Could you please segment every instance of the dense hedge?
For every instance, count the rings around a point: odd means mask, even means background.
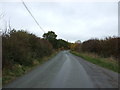
[[[120,54],[119,56],[120,52],[120,45],[119,47],[120,43],[120,37],[109,37],[102,40],[94,39],[92,39],[88,40],[83,42],[81,46],[81,51],[86,52],[90,52],[95,53],[104,57],[111,57],[111,56],[116,58],[120,58]]]
[[[14,30],[10,31],[10,33],[4,33],[2,36],[2,50],[3,48],[2,56],[3,64],[3,68],[12,68],[13,65],[18,63],[18,64],[22,65],[26,65],[27,66],[32,65],[35,59],[44,57],[45,56],[50,55],[52,52],[52,45],[46,40],[40,38],[34,35],[22,30],[16,31],[17,30]]]

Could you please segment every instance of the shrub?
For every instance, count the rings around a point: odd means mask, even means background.
[[[22,30],[16,31],[17,30],[13,30],[11,31],[9,32],[11,33],[3,34],[2,37],[3,42],[2,44],[3,58],[2,56],[3,60],[3,68],[11,68],[16,64],[24,65],[28,66],[33,64],[33,63],[36,58],[41,58],[47,55],[50,55],[52,52],[52,45],[46,40],[44,40],[34,35]]]

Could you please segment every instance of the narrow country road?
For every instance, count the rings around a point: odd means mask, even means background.
[[[54,58],[48,61],[40,66],[39,66],[30,72],[23,76],[15,80],[11,83],[5,86],[4,88],[117,88],[118,86],[118,74],[108,70],[95,65],[84,60],[80,58],[69,53],[69,51],[61,51],[61,52],[57,54]]]

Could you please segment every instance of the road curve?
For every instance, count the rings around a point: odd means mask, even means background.
[[[61,51],[61,52],[57,54],[54,58],[48,61],[40,66],[39,66],[30,72],[21,77],[17,79],[11,83],[5,86],[4,88],[96,88],[96,87],[91,77],[86,71],[86,70],[81,63],[80,61],[79,63],[80,58],[75,58],[77,57],[69,53],[69,51]]]

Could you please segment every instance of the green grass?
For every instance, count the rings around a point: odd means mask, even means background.
[[[57,51],[52,54],[52,55],[44,57],[45,58],[39,59],[35,59],[33,63],[35,63],[31,66],[24,66],[19,64],[15,64],[13,70],[9,69],[3,69],[3,72],[2,76],[3,74],[2,78],[2,82],[3,86],[9,83],[14,80],[18,77],[19,77],[32,70],[38,66],[49,60],[56,55],[59,51]]]
[[[33,67],[21,66],[18,64],[17,63],[14,67],[14,69],[10,70],[12,69],[3,69],[2,85],[3,84],[4,85],[15,79],[20,76],[26,73],[26,72],[32,68]]]
[[[88,54],[84,53],[79,53],[74,51],[70,51],[71,53],[84,59],[85,60],[86,60],[92,63],[100,66],[106,68],[115,72],[116,72],[120,73],[120,69],[119,71],[118,67],[119,69],[118,64],[116,61],[112,61],[111,63],[111,61],[106,59],[107,58],[98,57],[94,57]]]

